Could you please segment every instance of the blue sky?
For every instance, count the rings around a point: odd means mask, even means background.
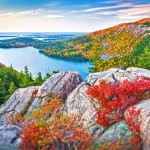
[[[109,27],[119,23],[128,22],[134,21],[143,18],[150,17],[150,0],[78,0],[74,1],[70,0],[15,0],[0,0],[0,32],[59,32],[90,32],[101,29]]]

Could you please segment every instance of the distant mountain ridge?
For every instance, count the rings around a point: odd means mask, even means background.
[[[135,55],[139,52],[138,55],[142,54],[144,52],[138,51],[137,47],[144,50],[145,47],[150,47],[149,37],[150,29],[150,18],[145,18],[138,21],[129,23],[125,23],[121,24],[105,29],[93,32],[83,36],[79,36],[72,39],[71,40],[55,42],[50,45],[48,49],[43,50],[42,52],[49,56],[58,57],[70,60],[79,61],[91,60],[93,62],[94,66],[94,71],[98,71],[105,70],[112,67],[122,67],[126,68],[130,66],[132,64],[128,64],[129,61],[130,61],[134,64],[133,60],[128,60],[126,59],[131,55],[131,51],[132,52],[135,52],[136,49],[136,54],[132,54],[133,55]],[[121,60],[124,60],[126,64],[122,64]],[[140,45],[142,46],[137,46]]]
[[[124,29],[129,26],[134,25],[134,26],[141,25],[147,25],[147,23],[150,23],[150,18],[146,18],[133,22],[127,23],[123,23],[116,25],[115,26],[100,30],[87,34],[87,36],[90,36],[94,34],[94,35],[99,33],[100,32],[104,33],[108,31],[109,30],[113,29],[114,31],[120,29],[120,28]],[[149,28],[148,30],[150,30]],[[149,26],[150,28],[150,25]]]

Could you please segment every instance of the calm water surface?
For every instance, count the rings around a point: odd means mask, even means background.
[[[48,57],[43,54],[39,53],[38,49],[36,49],[32,47],[27,47],[25,48],[20,48],[2,49],[0,47],[0,62],[6,65],[6,66],[10,66],[12,64],[14,68],[15,69],[19,71],[25,67],[23,66],[28,66],[29,69],[32,73],[34,77],[36,76],[38,72],[41,72],[44,77],[47,72],[50,73],[54,70],[65,71],[79,71],[82,76],[84,80],[90,72],[88,71],[89,63],[87,62],[75,62],[58,59]]]

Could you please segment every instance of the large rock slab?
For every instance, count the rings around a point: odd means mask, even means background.
[[[125,121],[120,121],[122,122],[119,122],[115,124],[108,129],[101,135],[99,143],[100,142],[105,143],[110,142],[114,142],[118,140],[118,138],[120,139],[125,137],[132,136],[132,132],[128,129],[128,126],[127,126]]]
[[[48,79],[47,80],[47,81],[43,83],[41,87],[39,89],[38,94],[39,98],[43,99],[43,103],[45,101],[47,101],[53,98],[57,98],[59,99],[66,100],[68,94],[74,90],[77,86],[78,85],[82,82],[82,78],[80,74],[76,72],[62,72],[60,73],[54,74],[53,76]]]
[[[18,113],[20,113],[24,111],[24,110],[29,108],[33,101],[35,97],[33,97],[34,90],[35,91],[37,91],[39,87],[30,87],[26,88],[23,88],[16,90],[6,103],[0,108],[0,125],[4,125],[8,124],[7,117],[9,116],[13,116],[13,114]]]
[[[86,93],[87,90],[89,86],[84,83],[81,83],[81,84],[77,86],[77,87],[74,91],[70,93],[64,105],[64,112],[68,115],[77,115],[84,124],[84,125],[88,126],[94,123],[95,123],[96,116],[97,112],[97,110],[93,103],[92,102],[92,101]]]
[[[113,149],[122,150],[128,150],[136,148],[141,149],[141,143],[135,145],[135,144],[131,142],[131,139],[135,137],[134,136],[133,133],[129,130],[127,125],[125,121],[120,121],[122,122],[119,122],[113,125],[104,132],[101,136],[96,139],[95,143],[96,147],[99,147],[100,149],[115,150]]]
[[[115,82],[113,74],[114,73],[116,72],[121,69],[114,68],[112,69],[110,69],[106,71],[94,73],[90,73],[86,79],[86,82],[92,86],[97,85],[98,85],[101,80],[103,80],[107,79],[107,82],[109,80],[111,82]]]
[[[137,76],[144,76],[148,78],[150,78],[150,71],[146,69],[133,67],[129,67],[131,68],[127,68],[126,71],[131,73]]]
[[[18,150],[19,148],[19,144],[21,143],[21,139],[19,133],[20,130],[21,132],[21,128],[17,126],[13,125],[6,125],[8,126],[4,126],[0,127],[0,150]]]
[[[144,100],[134,106],[138,109],[141,109],[141,112],[139,116],[138,115],[138,120],[140,123],[141,138],[143,139],[143,149],[145,150],[149,150],[150,148],[150,99],[146,100]],[[128,111],[130,108],[126,110],[125,115],[126,118],[126,114],[128,113]]]
[[[60,72],[62,73],[55,74],[45,81],[41,86],[42,87],[33,87],[23,88],[16,90],[6,103],[0,109],[0,126],[9,124],[8,123],[7,118],[9,116],[14,116],[14,114],[19,113],[20,113],[24,116],[25,115],[30,115],[35,109],[39,109],[45,102],[49,101],[53,98],[57,98],[59,99],[66,100],[68,94],[74,90],[82,81],[82,78],[80,74],[76,72]]]
[[[106,71],[95,73],[90,73],[86,80],[87,84],[87,85],[84,83],[80,84],[68,97],[64,106],[64,109],[65,111],[68,115],[75,114],[79,116],[80,116],[81,120],[85,120],[83,121],[85,125],[88,125],[95,122],[96,115],[99,108],[100,108],[100,104],[94,99],[94,100],[90,98],[89,97],[86,93],[87,89],[91,86],[98,85],[101,80],[104,80],[110,83],[115,83],[119,81],[122,82],[125,80],[133,81],[137,78],[141,77],[142,76],[149,77],[149,75],[150,71],[145,69],[137,68],[129,68],[126,70],[124,70],[116,68],[113,68]]]
[[[130,67],[132,68],[129,68],[125,70],[120,69],[116,68],[113,68],[106,71],[95,73],[88,74],[90,75],[86,78],[87,84],[88,82],[91,86],[96,85],[98,85],[101,80],[104,80],[111,83],[114,83],[118,81],[123,82],[124,80],[135,81],[133,80],[142,76],[144,76],[148,78],[150,78],[150,71],[146,69],[138,68],[134,67]]]

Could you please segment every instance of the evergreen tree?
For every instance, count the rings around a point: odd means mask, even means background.
[[[35,85],[41,85],[43,82],[42,76],[40,71],[38,74],[38,76],[35,80],[35,82],[34,80]]]
[[[32,76],[31,72],[30,74],[28,68],[26,65],[24,68],[23,74],[21,75],[22,77],[21,78],[21,82],[20,86],[23,87],[25,87],[30,86],[34,84],[32,77]]]
[[[7,99],[12,95],[17,88],[15,84],[13,83],[15,82],[11,82],[8,90],[9,94],[7,97]]]
[[[25,66],[24,69],[24,74],[29,76],[29,71],[27,66]]]
[[[48,73],[46,73],[46,75],[44,79],[44,81],[50,77],[52,75]]]
[[[140,56],[138,64],[138,67],[148,69],[150,70],[150,48],[146,47],[145,49],[144,47],[144,53]]]
[[[0,80],[0,104],[4,103],[6,94],[6,90],[4,86],[3,87],[3,83],[1,79]]]

